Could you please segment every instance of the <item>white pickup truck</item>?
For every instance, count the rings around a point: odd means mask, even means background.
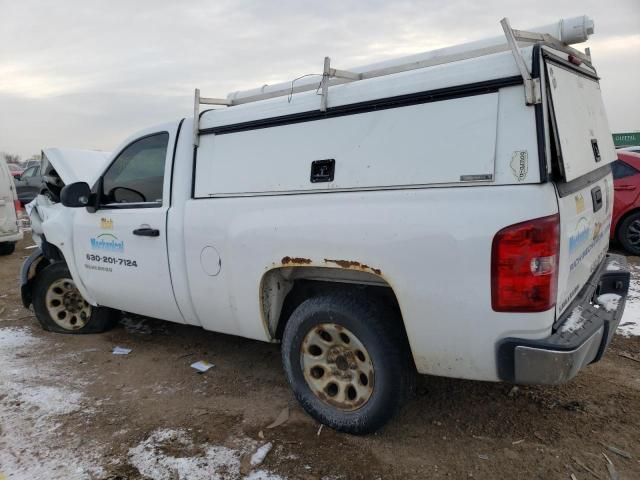
[[[504,36],[350,70],[335,69],[327,57],[322,75],[231,94],[224,99],[195,97],[194,116],[149,128],[127,139],[109,158],[55,150],[46,155],[64,184],[58,204],[41,195],[30,206],[34,236],[40,247],[22,266],[22,302],[33,307],[44,329],[66,333],[99,332],[111,327],[121,310],[266,342],[280,342],[285,373],[298,400],[309,414],[336,430],[363,434],[380,428],[398,409],[411,386],[414,373],[527,384],[564,383],[603,355],[623,312],[630,276],[623,257],[607,254],[613,194],[610,165],[616,157],[591,56],[568,45],[585,40],[594,28],[588,17],[577,17],[531,31],[516,31],[503,19]],[[223,106],[200,113],[201,103]]]

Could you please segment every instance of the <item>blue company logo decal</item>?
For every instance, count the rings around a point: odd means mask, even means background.
[[[608,233],[610,229],[610,221],[605,226],[601,226],[599,232],[593,236],[593,240],[591,242],[577,257],[570,265],[570,272],[574,270],[592,250]],[[592,273],[594,268],[601,262],[597,261],[597,262],[592,263]],[[607,245],[605,245],[605,251],[600,254],[602,255],[606,253]]]
[[[569,238],[569,250],[571,254],[580,246],[588,240],[590,236],[590,226],[588,221],[585,217],[581,217],[577,223],[576,227],[573,234]]]
[[[91,246],[92,250],[104,250],[114,252],[124,252],[124,241],[119,240],[115,235],[108,233],[104,233],[99,235],[95,238],[90,238]]]

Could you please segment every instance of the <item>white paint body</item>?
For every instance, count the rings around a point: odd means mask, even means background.
[[[570,273],[569,266],[582,252],[569,252],[570,237],[584,216],[590,230],[610,218],[610,209],[591,215],[576,216],[574,194],[560,199],[554,182],[541,180],[548,173],[540,170],[535,108],[525,105],[523,86],[513,84],[490,91],[412,105],[231,133],[202,135],[194,167],[191,118],[140,131],[114,150],[113,160],[132,140],[157,132],[169,132],[162,205],[156,208],[102,209],[94,213],[55,205],[37,207],[42,220],[33,228],[61,250],[83,295],[92,303],[259,340],[274,341],[262,301],[262,283],[268,271],[289,267],[286,257],[307,259],[295,268],[345,269],[332,258],[368,264],[367,273],[381,284],[389,286],[397,297],[417,368],[421,373],[484,380],[497,380],[496,343],[508,336],[537,339],[549,336],[560,307],[540,313],[496,313],[491,306],[491,251],[494,235],[505,226],[560,212],[562,232],[558,302],[584,283],[608,244],[607,234],[595,241],[590,250]],[[328,108],[518,76],[518,70],[510,51],[477,58],[331,87]],[[313,91],[282,97],[203,113],[200,128],[207,129],[318,110],[319,98]],[[113,256],[138,261],[136,270],[110,264],[111,272],[88,268],[87,255],[92,254],[90,239],[103,232],[103,220],[111,221],[109,231],[125,244],[124,251]],[[336,159],[335,178],[330,183],[309,182],[311,162],[322,159]],[[602,139],[603,160],[596,166],[588,159],[566,156],[565,165],[588,172],[611,161],[615,153]],[[146,224],[161,231],[156,238],[134,237],[132,230]],[[598,112],[599,135],[609,134],[603,110]],[[551,158],[549,128],[542,128],[546,157]],[[612,185],[609,175],[599,182],[609,201]],[[566,124],[560,136],[585,135]],[[531,68],[533,48],[527,47],[522,53]],[[547,126],[550,114],[545,102],[541,118]],[[580,191],[590,207],[589,186]],[[484,175],[482,179],[464,179],[470,175]]]

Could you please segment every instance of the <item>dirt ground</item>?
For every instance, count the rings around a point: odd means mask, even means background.
[[[420,378],[418,394],[386,428],[373,436],[357,437],[337,433],[316,423],[299,408],[288,388],[281,366],[279,346],[204,331],[198,328],[139,318],[127,320],[107,334],[78,336],[42,332],[33,314],[21,306],[17,278],[22,259],[30,253],[24,240],[12,256],[0,258],[0,479],[170,479],[321,479],[496,478],[567,479],[610,478],[607,463],[625,480],[640,477],[640,337],[616,337],[603,360],[587,368],[572,383],[557,387],[526,387],[429,377]],[[270,441],[272,448],[262,463],[252,468],[249,459],[257,449]],[[204,374],[197,374],[190,364],[203,359],[216,365]],[[266,428],[288,407],[289,420],[274,428]],[[132,349],[130,355],[112,355],[115,345]]]

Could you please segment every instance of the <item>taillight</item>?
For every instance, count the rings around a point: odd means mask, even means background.
[[[22,208],[22,206],[20,200],[16,199],[15,201],[14,199],[14,205],[16,213],[18,213]]]
[[[503,312],[539,312],[548,310],[555,305],[556,296],[559,242],[559,214],[544,217],[512,225],[501,230],[494,236],[492,248],[492,310]]]

